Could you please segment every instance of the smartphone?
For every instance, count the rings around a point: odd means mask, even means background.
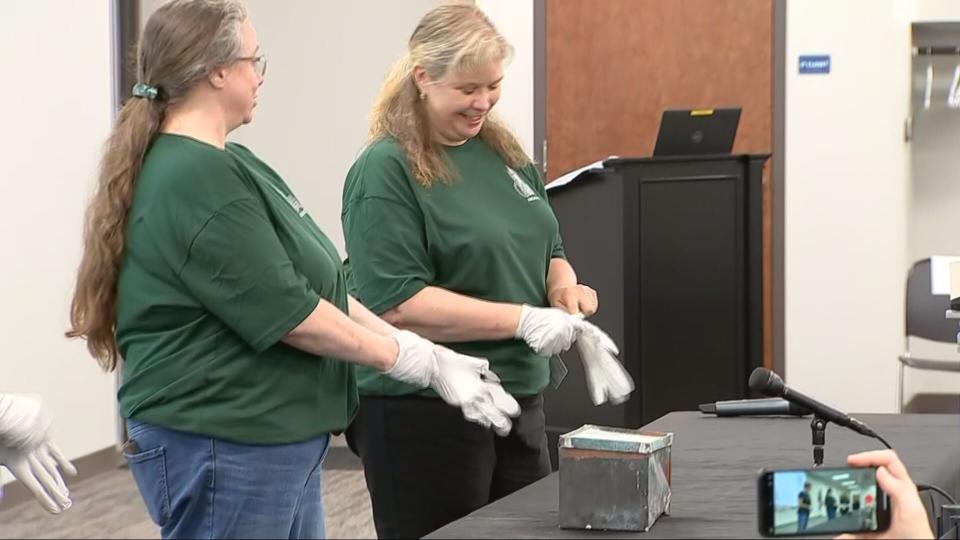
[[[760,535],[767,537],[782,537],[864,532],[881,532],[889,529],[890,519],[889,499],[876,483],[876,467],[855,468],[851,467],[835,468],[821,468],[803,469],[761,470],[758,479],[758,521]]]

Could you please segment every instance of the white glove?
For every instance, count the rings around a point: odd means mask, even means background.
[[[68,509],[73,505],[69,497],[69,491],[62,477],[61,470],[72,476],[76,474],[76,469],[51,442],[44,442],[33,450],[29,450],[7,447],[0,447],[0,465],[6,466],[10,471],[33,495],[46,511],[56,514]]]
[[[496,375],[489,369],[489,363],[485,360],[460,354],[422,338],[410,331],[399,331],[392,335],[398,341],[399,353],[395,365],[383,373],[393,378],[422,388],[430,386],[447,403],[461,408],[466,419],[486,427],[491,427],[502,436],[508,434],[511,428],[509,417],[519,416],[520,408],[515,399],[503,390]]]
[[[575,324],[578,336],[577,345],[584,368],[589,395],[595,407],[609,400],[613,405],[625,402],[635,387],[631,377],[616,357],[619,353],[617,346],[609,336],[598,327],[579,316],[575,316]]]
[[[510,433],[512,425],[510,417],[517,417],[520,413],[520,407],[516,400],[503,389],[497,376],[490,370],[488,361],[461,354],[441,346],[437,345],[436,350],[439,372],[431,386],[449,404],[461,407],[466,418],[485,427],[492,427],[498,435],[505,436]]]
[[[395,379],[421,388],[427,388],[439,370],[434,352],[435,345],[431,342],[410,331],[400,330],[391,335],[398,343],[398,356],[394,366],[383,373]]]
[[[0,394],[0,447],[33,448],[39,445],[45,440],[52,424],[52,419],[46,412],[39,396],[24,394]]]
[[[554,308],[542,308],[534,307],[523,304],[520,319],[515,337],[522,339],[527,343],[536,354],[543,356],[552,356],[568,350],[577,338],[577,333],[574,324],[575,320],[573,316],[560,309]]]
[[[0,465],[6,466],[11,472],[34,496],[47,511],[56,514],[72,506],[68,490],[58,467],[68,474],[75,475],[77,471],[49,439],[50,417],[43,409],[41,401],[36,396],[0,395]]]

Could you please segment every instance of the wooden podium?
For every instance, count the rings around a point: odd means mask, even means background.
[[[582,366],[575,347],[562,356],[570,371],[560,388],[545,390],[545,413],[552,454],[556,452],[557,436],[587,423],[621,427],[640,427],[672,411],[696,410],[699,403],[748,397],[747,379],[752,369],[762,365],[762,170],[768,155],[709,155],[606,160],[603,169],[586,172],[568,185],[548,190],[550,202],[559,220],[567,256],[582,282],[598,291],[600,310],[591,318],[615,340],[621,350],[620,358],[636,383],[635,393],[623,405],[594,407],[588,397]]]

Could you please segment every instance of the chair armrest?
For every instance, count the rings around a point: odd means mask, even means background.
[[[908,353],[899,356],[899,361],[903,364],[912,368],[921,370],[955,372],[960,372],[960,357],[953,359],[943,359],[921,358],[914,357]]]

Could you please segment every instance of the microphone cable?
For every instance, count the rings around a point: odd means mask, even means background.
[[[874,437],[878,440],[888,449],[893,450],[892,446],[881,436],[875,432],[874,433]]]
[[[918,493],[919,492],[928,491],[932,491],[937,493],[951,503],[949,504],[955,505],[957,504],[956,499],[947,492],[941,488],[937,486],[926,484],[916,483]]]

